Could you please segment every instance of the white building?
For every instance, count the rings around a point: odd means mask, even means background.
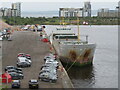
[[[11,16],[15,16],[16,18],[17,14],[17,9],[11,9]]]
[[[82,8],[60,8],[59,11],[59,17],[78,17],[76,16],[81,17],[91,17],[91,6],[90,2],[84,2],[84,7]]]
[[[4,16],[3,15],[3,10],[4,9],[0,8],[0,17]]]
[[[59,16],[62,17],[82,17],[83,15],[83,9],[81,8],[60,8],[59,12]]]
[[[19,3],[12,3],[12,8],[13,12],[17,15],[15,16],[20,16],[21,18],[21,3],[17,2]],[[16,10],[16,14],[15,12]]]
[[[3,8],[2,10],[3,16],[7,16],[10,17],[12,13],[11,10],[11,8]]]

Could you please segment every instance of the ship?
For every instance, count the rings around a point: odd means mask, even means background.
[[[65,25],[61,25],[58,27],[56,27],[56,29],[52,31],[52,32],[49,37],[50,37],[50,42],[56,51],[56,53],[59,57],[59,58],[61,61],[62,62],[69,65],[76,66],[80,66],[91,65],[93,64],[93,60],[95,51],[96,45],[95,43],[90,43],[88,40],[88,35],[80,35],[79,24],[78,27],[78,34],[76,34],[72,28]],[[84,38],[84,40],[81,39]]]

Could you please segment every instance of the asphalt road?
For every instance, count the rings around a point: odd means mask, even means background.
[[[2,70],[4,74],[4,69],[6,66],[7,65],[12,65],[16,66],[17,56],[18,53],[27,53],[31,55],[32,61],[32,66],[27,68],[23,68],[24,79],[22,80],[21,81],[21,88],[28,88],[28,81],[31,79],[38,79],[38,75],[40,70],[40,66],[41,67],[43,63],[44,65],[44,61],[43,59],[45,55],[49,53],[49,45],[40,41],[39,38],[39,34],[35,32],[25,31],[15,31],[12,35],[12,41],[3,41],[2,44]],[[63,88],[62,83],[62,81],[60,77],[60,71],[58,71],[58,79],[56,83],[52,83],[39,81],[39,88]],[[11,86],[11,84],[8,84],[9,89]]]

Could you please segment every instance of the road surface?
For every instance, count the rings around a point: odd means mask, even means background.
[[[12,65],[16,66],[17,56],[18,53],[27,53],[31,55],[32,61],[32,66],[27,68],[23,68],[24,79],[22,80],[21,81],[21,88],[28,88],[28,81],[31,79],[38,79],[38,75],[41,67],[42,65],[43,63],[44,65],[44,61],[43,59],[45,55],[49,53],[49,45],[45,43],[40,41],[39,38],[39,33],[28,31],[15,31],[12,35],[12,41],[3,41],[2,44],[2,70],[4,74],[4,68],[8,65]],[[41,80],[39,83],[39,88],[63,88],[62,83],[62,81],[60,77],[60,71],[58,71],[58,76],[59,74],[58,78],[57,83],[42,82]],[[11,84],[8,84],[8,88],[11,88]]]

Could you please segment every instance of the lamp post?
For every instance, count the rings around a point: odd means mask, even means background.
[[[80,21],[78,15],[78,11],[77,13],[77,19],[78,31],[78,42],[80,42],[80,32],[79,21]]]

